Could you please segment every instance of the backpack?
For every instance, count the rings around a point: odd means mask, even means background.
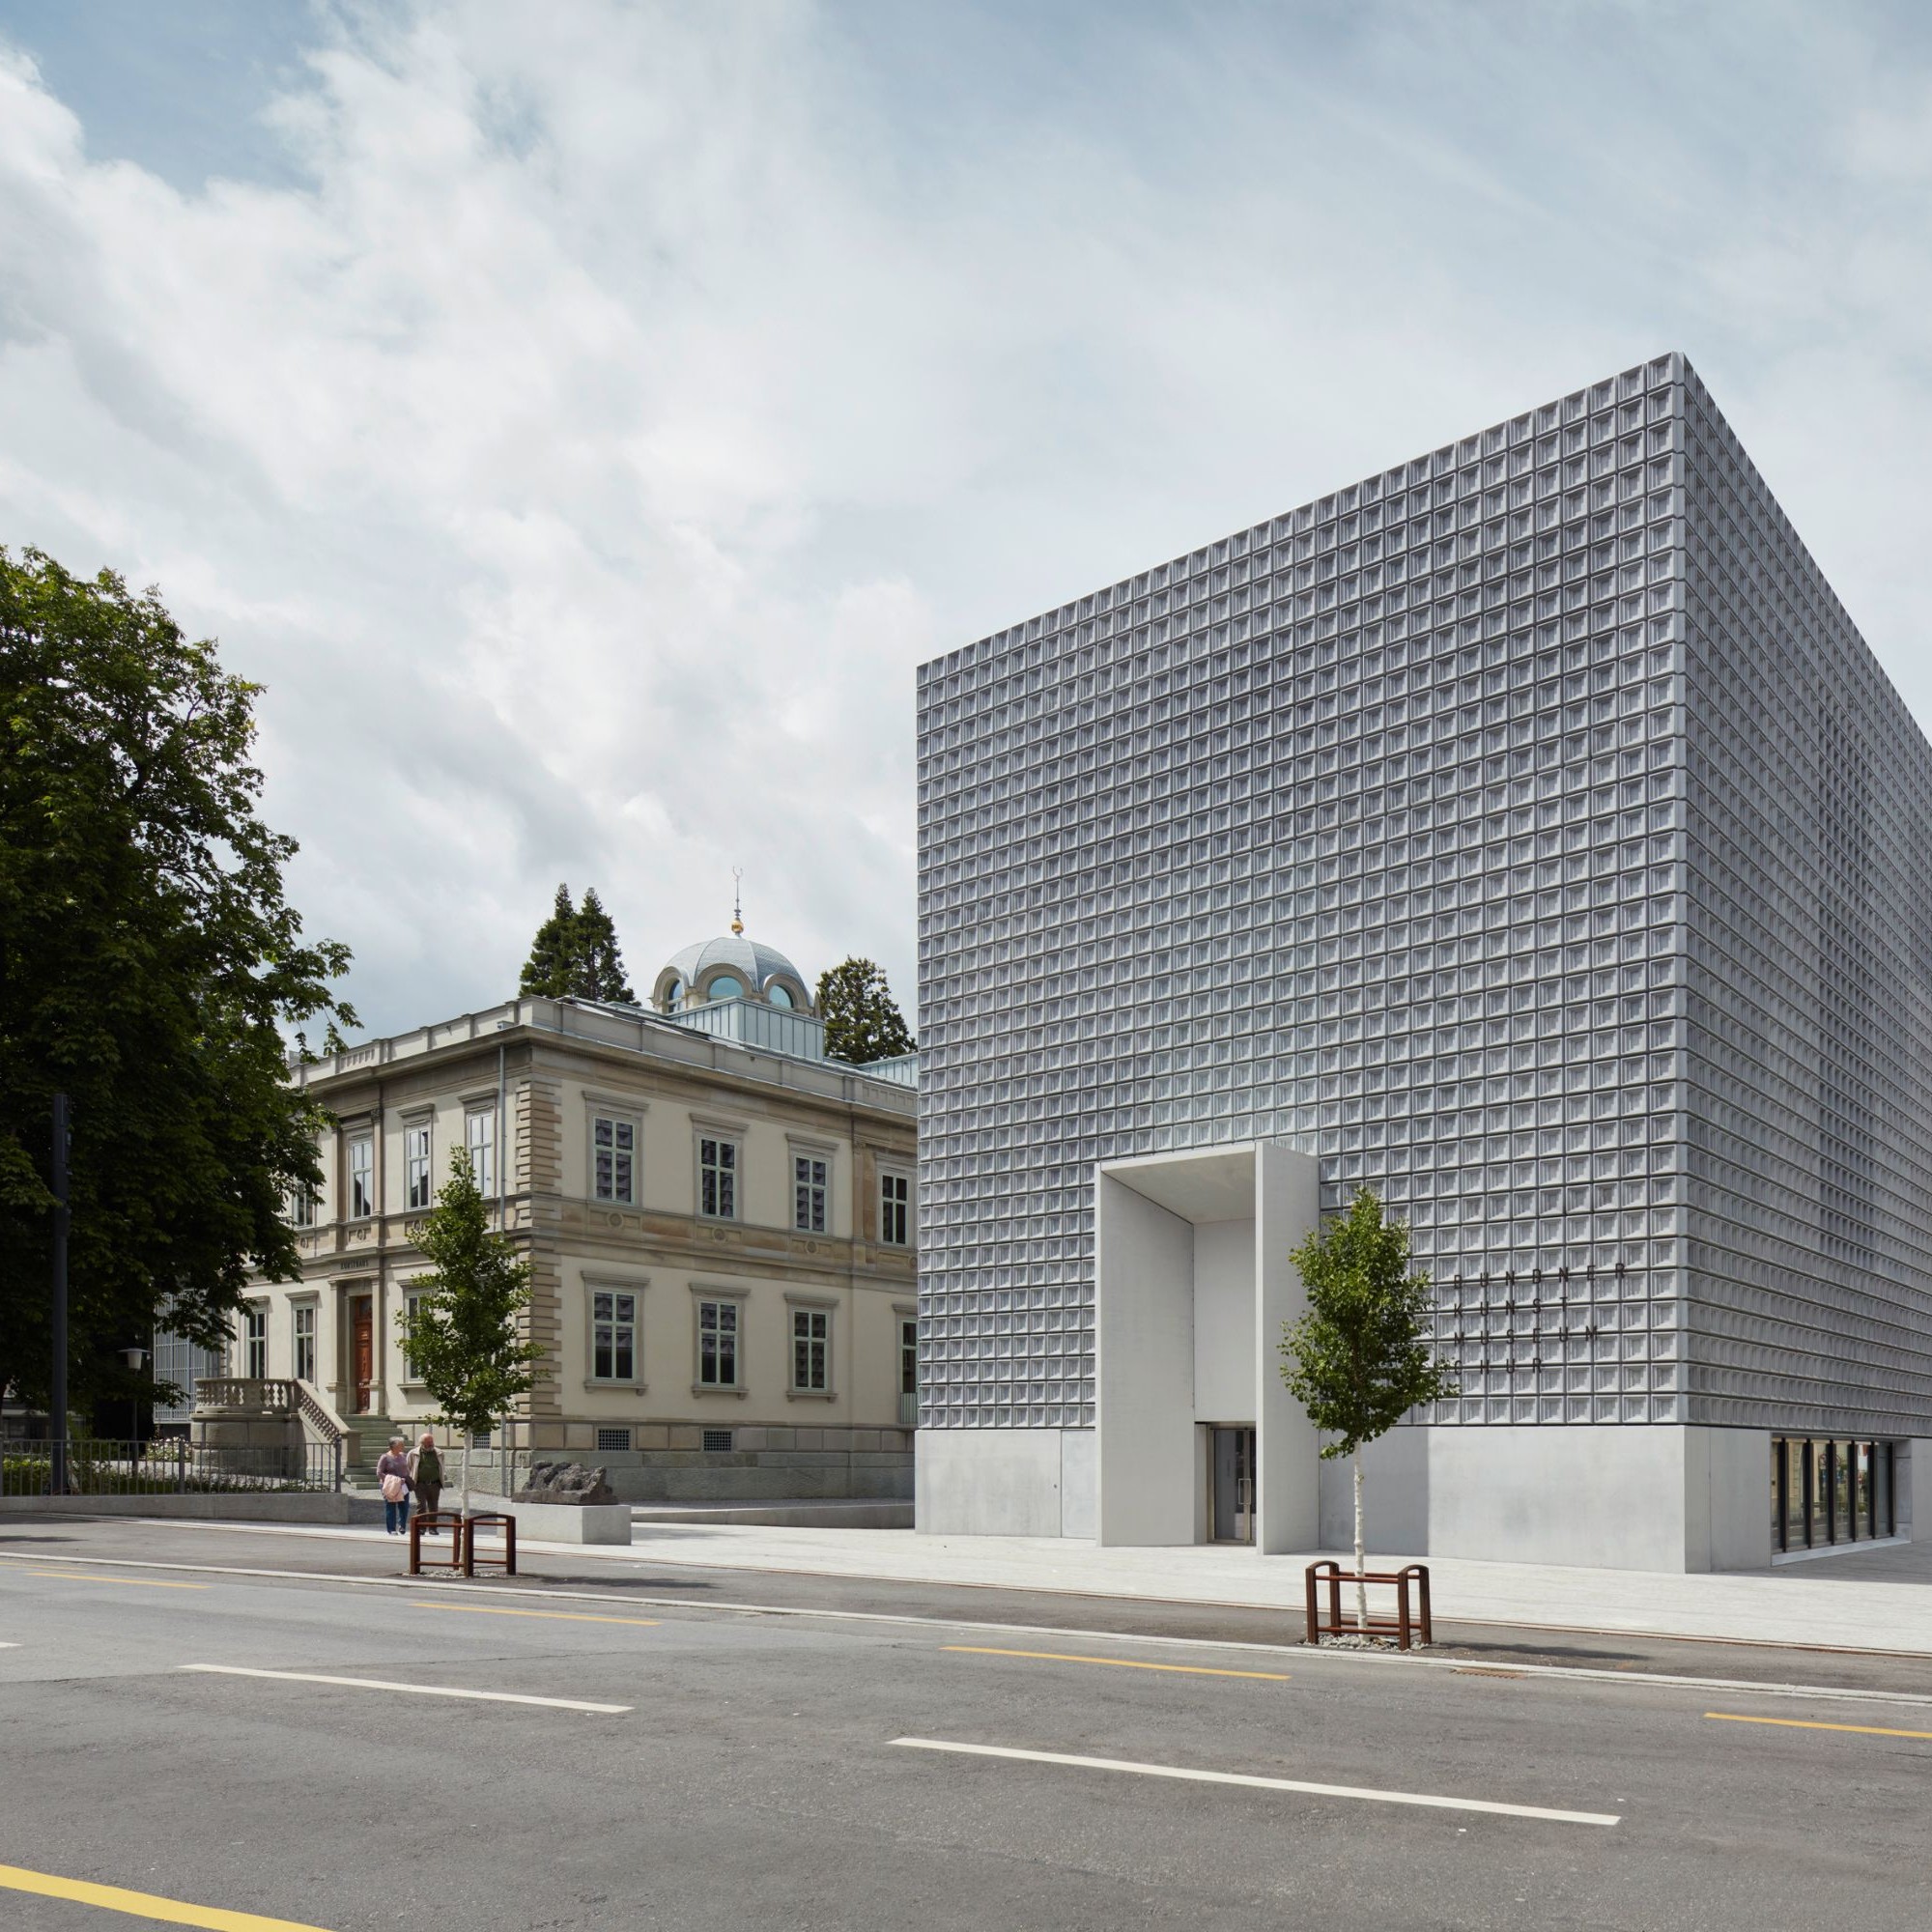
[[[443,1474],[439,1453],[433,1447],[418,1451],[416,1470],[416,1479],[419,1485],[440,1488],[443,1478]]]

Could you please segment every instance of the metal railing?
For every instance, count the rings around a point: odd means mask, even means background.
[[[823,1025],[809,1015],[750,1001],[706,1003],[676,1014],[599,1002],[524,998],[481,1012],[355,1046],[306,1063],[296,1057],[288,1063],[289,1080],[299,1088],[348,1072],[385,1066],[449,1046],[492,1039],[506,1028],[526,1026],[574,1038],[589,1038],[613,1045],[644,1047],[656,1037],[705,1036],[766,1051],[783,1061],[802,1062],[826,1074],[865,1078],[912,1090],[917,1087],[918,1053],[859,1065],[826,1058],[809,1030]],[[771,1018],[737,1021],[723,1016],[723,1009],[737,1005],[753,1007]],[[742,1025],[759,1037],[742,1037],[733,1030]]]
[[[333,1492],[341,1487],[341,1444],[305,1444],[300,1447],[202,1447],[179,1438],[158,1438],[146,1442],[73,1438],[67,1446],[66,1494],[80,1496],[319,1492]],[[0,1460],[0,1496],[43,1496],[52,1492],[52,1461],[47,1443],[11,1444]]]
[[[920,1054],[915,1052],[853,1065],[852,1070],[869,1079],[885,1081],[917,1090],[920,1079]]]

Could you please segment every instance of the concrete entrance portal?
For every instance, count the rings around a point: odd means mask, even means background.
[[[1104,1163],[1096,1168],[1096,1527],[1102,1545],[1174,1545],[1236,1539],[1275,1553],[1315,1547],[1318,1531],[1318,1446],[1315,1432],[1280,1379],[1278,1346],[1284,1324],[1300,1315],[1306,1300],[1289,1251],[1318,1223],[1317,1161],[1279,1143],[1257,1143]]]

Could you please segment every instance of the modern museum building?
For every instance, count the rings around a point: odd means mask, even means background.
[[[1912,1470],[1932,1463],[1932,750],[1690,366],[1675,354],[1635,367],[941,657],[920,670],[921,1265],[920,1528],[1170,1545],[1236,1540],[1278,1553],[1347,1544],[1349,1486],[1280,1378],[1279,1339],[1303,1301],[1291,1249],[1364,1183],[1410,1227],[1458,1395],[1415,1413],[1367,1453],[1375,1549],[1671,1570],[1739,1569],[1912,1533]]]

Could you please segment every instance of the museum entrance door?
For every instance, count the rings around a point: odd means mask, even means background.
[[[374,1321],[372,1296],[362,1295],[354,1298],[350,1303],[351,1344],[354,1413],[365,1413],[369,1410],[374,1379]]]
[[[1256,1431],[1253,1427],[1215,1426],[1211,1432],[1211,1535],[1213,1541],[1251,1544],[1255,1541],[1258,1498],[1257,1484]]]

